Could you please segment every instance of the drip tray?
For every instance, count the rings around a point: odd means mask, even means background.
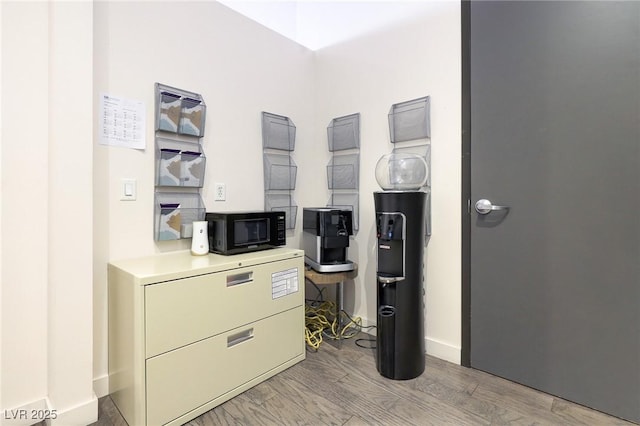
[[[316,262],[309,258],[305,256],[305,262],[313,269],[319,272],[327,273],[340,272],[351,271],[355,269],[355,264],[350,261],[322,264]]]

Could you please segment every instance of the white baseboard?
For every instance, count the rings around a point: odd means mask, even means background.
[[[97,398],[101,398],[109,394],[109,378],[108,373],[104,375],[96,378],[94,378],[93,384],[93,389],[95,394]]]
[[[79,405],[63,411],[57,410],[52,406],[51,402],[47,399],[47,405],[52,413],[55,413],[55,419],[52,415],[46,422],[47,426],[85,426],[96,422],[98,418],[98,400],[94,393],[91,399]]]
[[[46,399],[40,399],[15,408],[7,409],[3,408],[0,414],[0,425],[5,426],[28,426],[43,420],[42,418],[48,409]]]
[[[427,354],[456,364],[460,366],[461,360],[461,348],[433,339],[427,337],[425,340],[426,350]]]

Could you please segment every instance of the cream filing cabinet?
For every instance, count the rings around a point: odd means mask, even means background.
[[[305,359],[304,328],[304,255],[302,250],[280,248],[232,256],[214,255],[192,256],[189,250],[109,263],[108,269],[109,293],[109,382],[111,397],[130,426],[180,425]]]

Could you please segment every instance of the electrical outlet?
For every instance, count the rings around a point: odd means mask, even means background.
[[[217,201],[225,201],[226,199],[226,185],[223,183],[215,183],[214,186],[214,200]]]

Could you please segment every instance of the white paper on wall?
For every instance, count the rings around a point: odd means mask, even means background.
[[[146,128],[145,119],[145,104],[141,101],[131,100],[103,93],[100,95],[100,114],[99,118],[100,140],[100,144],[104,145],[117,146],[135,149],[145,149],[146,142],[145,139]]]

